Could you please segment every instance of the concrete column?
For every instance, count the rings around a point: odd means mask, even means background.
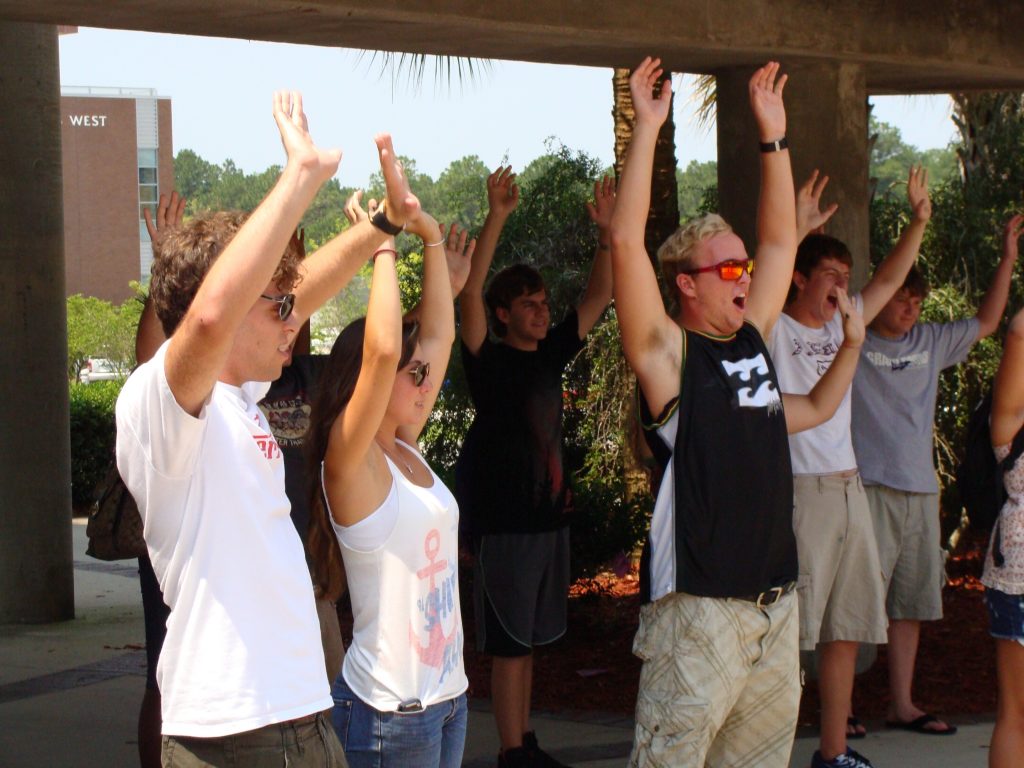
[[[47,622],[74,618],[71,532],[69,414],[66,357],[66,314],[64,273],[59,71],[57,34],[54,26],[0,22],[0,181],[0,366],[0,403],[4,408],[0,423],[0,623]]]
[[[861,66],[820,61],[796,63],[783,61],[782,71],[789,74],[784,96],[787,109],[787,130],[796,187],[816,168],[831,178],[822,200],[839,203],[839,209],[826,228],[826,232],[847,244],[854,258],[853,283],[854,288],[864,285],[869,271],[868,151],[867,98],[864,70]],[[752,254],[754,247],[759,177],[757,134],[749,103],[747,84],[755,66],[717,72],[717,116],[719,193],[721,213],[736,229]]]

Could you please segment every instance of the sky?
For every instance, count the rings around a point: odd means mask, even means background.
[[[486,72],[451,86],[435,84],[432,63],[418,89],[403,81],[394,86],[371,56],[356,50],[225,39],[81,28],[79,33],[60,37],[61,86],[105,86],[155,88],[159,96],[172,98],[174,152],[187,147],[208,161],[220,164],[229,158],[247,172],[258,172],[285,160],[271,113],[271,93],[278,88],[301,90],[313,140],[323,147],[339,147],[344,153],[337,177],[343,186],[363,186],[378,166],[372,136],[379,131],[391,131],[397,152],[414,159],[418,170],[437,178],[451,161],[475,153],[491,168],[506,162],[519,169],[544,152],[546,140],[552,136],[574,150],[582,150],[611,166],[613,155],[611,69],[494,61]],[[946,146],[955,133],[946,96],[873,97],[875,116],[900,128],[905,141],[922,149]],[[677,76],[673,84],[676,93],[677,159],[680,165],[716,159],[715,130],[698,127],[693,118],[690,76]]]

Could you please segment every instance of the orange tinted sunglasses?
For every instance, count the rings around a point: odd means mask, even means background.
[[[728,281],[735,281],[739,280],[744,272],[751,275],[754,270],[755,259],[746,259],[744,260],[727,260],[710,266],[684,271],[684,274],[692,275],[709,272],[717,272],[721,280]]]

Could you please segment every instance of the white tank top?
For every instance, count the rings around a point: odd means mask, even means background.
[[[333,522],[343,556],[354,619],[353,641],[345,656],[342,673],[347,684],[364,702],[381,711],[395,711],[401,705],[419,701],[425,707],[461,695],[468,687],[463,661],[463,637],[458,584],[458,505],[453,495],[427,464],[433,483],[428,489],[414,484],[387,458],[394,482],[386,499],[369,517],[346,529]],[[394,521],[382,545],[367,551],[346,545],[343,535],[381,515]],[[408,446],[422,462],[414,447]]]

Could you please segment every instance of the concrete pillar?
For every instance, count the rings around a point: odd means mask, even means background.
[[[847,244],[854,258],[853,283],[854,288],[864,285],[869,271],[868,151],[867,98],[864,70],[861,66],[821,61],[795,63],[782,61],[782,71],[790,75],[784,94],[787,110],[787,130],[796,188],[815,167],[831,178],[822,200],[839,203],[839,209],[826,228],[826,232]],[[721,214],[736,228],[752,255],[755,241],[756,212],[759,178],[757,135],[749,104],[747,84],[755,66],[717,72],[717,116],[719,193]]]
[[[64,273],[59,71],[57,32],[53,26],[0,22],[0,183],[0,366],[0,402],[4,409],[0,422],[0,623],[47,622],[74,618],[71,532],[69,418],[66,360],[66,314]]]

